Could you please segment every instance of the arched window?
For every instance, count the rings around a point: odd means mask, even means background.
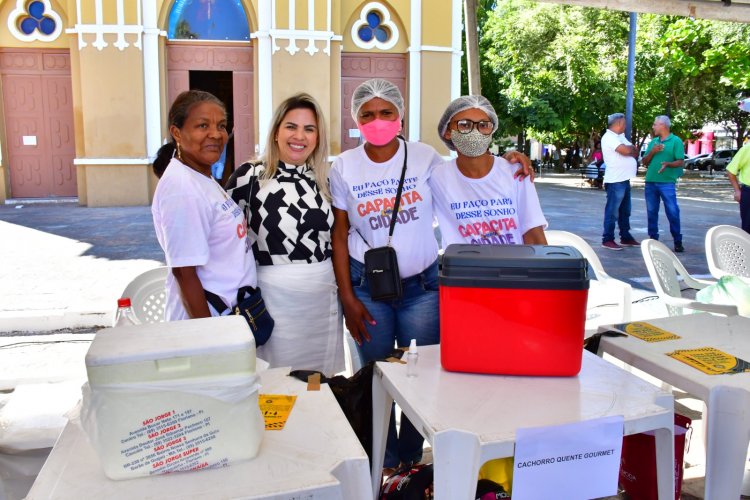
[[[176,0],[170,12],[168,34],[168,39],[221,40],[229,40],[248,41],[250,37],[250,30],[247,16],[240,0]]]
[[[395,23],[391,19],[390,13],[386,6],[379,2],[373,1],[364,5],[360,12],[359,19],[353,23],[351,33],[352,39],[355,45],[364,49],[370,49],[375,48],[383,50],[387,50],[393,47],[397,42],[399,37],[399,33]]]

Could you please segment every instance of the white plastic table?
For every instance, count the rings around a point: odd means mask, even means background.
[[[703,347],[713,347],[750,362],[750,318],[739,316],[726,317],[702,313],[646,321],[650,324],[679,335],[680,339],[651,343],[632,337],[601,337],[600,352],[605,352],[669,384],[679,388],[703,400],[707,406],[705,426],[707,437],[707,454],[705,488],[705,500],[722,500],[739,498],[750,437],[750,373],[727,375],[708,375],[690,366],[664,355],[675,350]]]
[[[674,485],[673,396],[588,352],[584,352],[583,366],[579,376],[566,378],[497,376],[447,372],[440,366],[440,346],[419,347],[417,377],[407,377],[405,364],[377,362],[373,384],[373,491],[376,498],[382,469],[391,403],[393,399],[433,447],[434,489],[436,500],[474,499],[479,467],[489,459],[514,456],[515,433],[518,428],[560,425],[608,416],[623,415],[625,435],[655,430],[656,439],[659,498],[673,498]]]
[[[343,500],[367,498],[371,488],[368,458],[327,385],[321,385],[321,391],[307,392],[307,384],[287,376],[289,369],[272,369],[261,374],[262,394],[297,394],[297,399],[284,429],[279,431],[266,431],[259,455],[255,459],[225,468],[155,476],[114,482],[104,476],[97,457],[76,422],[67,425],[26,499],[112,499],[157,498],[172,499],[184,498],[259,499],[288,500],[292,499]]]

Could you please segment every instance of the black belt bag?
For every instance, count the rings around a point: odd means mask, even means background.
[[[260,288],[244,287],[238,290],[237,295],[237,305],[233,308],[231,313],[242,316],[248,323],[255,339],[256,346],[262,346],[268,341],[272,333],[275,323],[267,309]],[[219,296],[204,289],[205,296],[208,303],[221,315],[229,308]]]
[[[390,223],[388,242],[386,246],[371,248],[365,252],[364,257],[365,274],[368,281],[369,289],[372,300],[378,301],[399,300],[403,294],[402,281],[400,275],[396,251],[391,245],[392,236],[394,231],[400,203],[407,165],[407,149],[406,142],[404,139],[404,158],[402,170]],[[357,231],[365,242],[369,246],[362,234]]]

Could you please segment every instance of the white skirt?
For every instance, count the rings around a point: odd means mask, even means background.
[[[344,370],[343,324],[342,309],[337,294],[337,288],[331,259],[319,263],[257,266],[257,280],[268,310],[275,322],[273,332],[268,342],[257,349],[257,356],[267,361],[271,368],[289,366],[293,369],[318,370],[329,377]]]

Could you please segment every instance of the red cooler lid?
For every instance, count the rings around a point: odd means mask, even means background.
[[[580,290],[589,288],[588,267],[587,261],[575,248],[568,246],[534,245],[481,245],[456,244],[448,246],[443,256],[440,274],[440,286],[494,288],[545,289],[564,290]]]

